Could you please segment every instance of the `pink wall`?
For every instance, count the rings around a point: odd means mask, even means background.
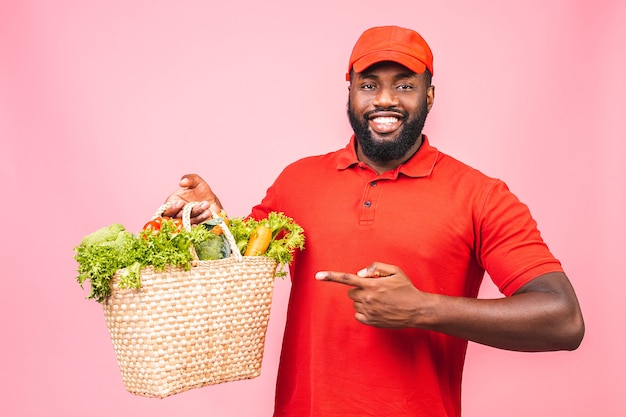
[[[136,232],[186,172],[199,172],[209,180],[233,216],[245,215],[284,165],[299,157],[343,147],[350,131],[345,117],[346,87],[344,77],[349,51],[360,32],[371,25],[396,24],[416,28],[428,39],[435,53],[436,103],[426,128],[434,145],[491,175],[503,178],[532,210],[549,245],[563,263],[578,292],[587,322],[588,333],[580,349],[572,353],[519,354],[470,345],[464,391],[464,416],[614,416],[626,414],[625,306],[626,164],[626,79],[626,3],[618,0],[438,1],[399,0],[391,2],[365,0],[297,2],[259,1],[230,2],[164,1],[111,0],[107,2],[10,0],[0,4],[0,191],[4,221],[0,243],[1,273],[0,415],[9,416],[270,416],[288,286],[288,281],[278,281],[261,378],[195,390],[162,400],[139,398],[124,391],[100,307],[75,282],[73,248],[85,234],[116,221]],[[490,285],[485,285],[484,296],[497,296]]]

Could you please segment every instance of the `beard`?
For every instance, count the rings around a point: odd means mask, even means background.
[[[400,129],[395,140],[391,141],[380,141],[373,138],[368,122],[369,116],[372,112],[366,112],[361,120],[353,110],[349,97],[348,102],[348,114],[349,120],[356,137],[357,143],[364,155],[369,159],[375,162],[382,163],[399,160],[405,156],[420,138],[426,119],[428,112],[426,98],[415,115],[411,116],[406,112],[393,109],[393,111],[401,113],[404,118],[404,124]]]

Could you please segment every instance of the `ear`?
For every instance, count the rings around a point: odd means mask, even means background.
[[[427,101],[428,111],[430,111],[434,103],[435,95],[435,87],[434,85],[430,85],[427,90]]]

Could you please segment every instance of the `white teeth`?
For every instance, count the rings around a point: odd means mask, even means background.
[[[377,117],[373,119],[374,122],[380,124],[392,124],[397,122],[399,120],[395,117]]]

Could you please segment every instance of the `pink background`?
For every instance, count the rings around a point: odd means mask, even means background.
[[[625,305],[626,157],[626,3],[618,0],[438,1],[250,1],[236,2],[111,0],[3,1],[0,6],[0,189],[2,212],[0,315],[0,414],[4,416],[270,416],[289,281],[278,280],[261,378],[194,390],[162,400],[135,397],[124,390],[101,310],[76,283],[73,248],[89,231],[119,221],[136,232],[187,172],[198,172],[208,179],[233,216],[243,216],[261,197],[281,168],[296,158],[344,147],[350,132],[345,113],[347,91],[344,79],[349,52],[358,35],[370,25],[395,24],[417,28],[431,44],[435,54],[436,101],[425,130],[435,146],[489,174],[504,179],[533,212],[550,247],[561,260],[578,292],[587,323],[587,335],[579,351],[533,354],[505,352],[470,344],[464,389],[464,416],[617,416],[626,414]],[[498,296],[488,281],[483,296]]]

